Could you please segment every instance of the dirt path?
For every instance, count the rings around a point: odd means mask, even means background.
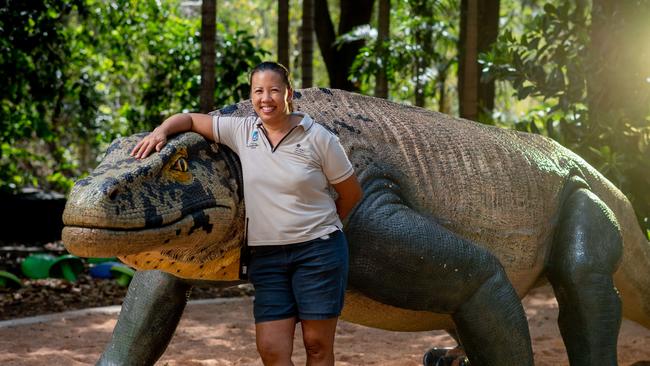
[[[217,304],[190,304],[169,347],[157,365],[177,366],[210,365],[261,365],[255,350],[252,317],[252,300],[248,297]],[[43,323],[0,328],[0,365],[94,365],[109,338],[116,320],[116,314],[96,314],[77,317],[63,318]],[[337,332],[336,355],[337,365],[367,365],[420,366],[423,352],[432,346],[452,346],[455,342],[443,332],[401,333],[376,330],[341,321]],[[562,341],[556,326],[557,304],[547,287],[528,296],[525,300],[537,366],[568,365]],[[619,365],[626,366],[642,360],[650,360],[650,330],[624,320],[619,339]],[[301,349],[300,334],[299,330],[296,337],[294,360],[297,365],[304,364],[305,356]]]

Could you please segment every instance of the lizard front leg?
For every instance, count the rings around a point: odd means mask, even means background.
[[[178,324],[186,304],[188,291],[192,288],[189,283],[170,274],[160,271],[137,271],[129,286],[119,317],[110,341],[96,365],[105,366],[136,366],[152,365],[161,357],[168,345]]]

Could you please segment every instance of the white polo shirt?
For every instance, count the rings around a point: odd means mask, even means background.
[[[337,137],[304,113],[295,113],[303,117],[299,125],[293,128],[276,146],[272,146],[263,131],[261,121],[257,116],[243,117],[213,116],[213,133],[216,142],[226,145],[239,155],[243,172],[244,195],[248,225],[248,244],[252,246],[293,244],[308,241],[330,233],[343,226],[336,212],[336,206],[328,190],[328,185],[341,182],[353,174],[353,168]]]

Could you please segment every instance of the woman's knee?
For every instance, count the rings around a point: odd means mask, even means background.
[[[293,317],[288,319],[284,319],[266,322],[256,323],[256,343],[257,349],[265,364],[286,364],[290,359],[293,347],[293,341],[295,322]]]
[[[303,334],[303,340],[305,349],[308,356],[313,359],[327,359],[333,355],[333,343],[329,337],[322,334]]]
[[[273,363],[273,364],[286,359],[290,359],[292,351],[292,347],[288,341],[272,337],[267,337],[259,338],[256,341],[257,349],[265,364]]]

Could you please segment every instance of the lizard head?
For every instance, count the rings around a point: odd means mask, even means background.
[[[64,228],[62,235],[64,244],[71,253],[88,257],[107,257],[118,256],[122,261],[139,269],[160,269],[183,278],[236,280],[238,272],[239,251],[243,242],[244,226],[244,211],[240,164],[235,154],[225,147],[209,143],[197,133],[184,133],[170,139],[160,152],[139,161],[128,154],[144,134],[117,139],[108,148],[102,161],[90,175],[76,182],[69,196],[63,216]]]

